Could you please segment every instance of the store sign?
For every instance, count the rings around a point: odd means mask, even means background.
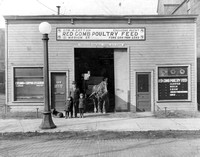
[[[187,67],[161,67],[163,68],[159,68],[158,87],[158,96],[159,100],[187,100],[188,98],[188,76]]]
[[[57,40],[145,40],[146,31],[145,28],[132,28],[126,29],[128,28],[105,29],[94,29],[86,28],[82,29],[72,28],[57,28]]]
[[[186,78],[183,78],[179,79],[159,79],[158,82],[159,86],[158,84],[159,90],[159,100],[163,100],[186,99],[188,98],[188,87],[187,89],[188,79]]]
[[[42,81],[16,81],[15,83],[16,87],[24,87],[24,85],[31,86],[31,85],[36,86],[43,86],[44,84],[44,82]]]

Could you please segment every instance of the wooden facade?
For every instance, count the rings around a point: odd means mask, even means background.
[[[114,66],[114,71],[127,73],[127,84],[123,86],[123,90],[115,87],[115,92],[119,91],[127,93],[124,95],[127,106],[120,108],[120,103],[114,106],[117,111],[129,111],[136,112],[139,104],[139,111],[149,111],[164,110],[165,106],[169,110],[184,110],[197,111],[197,83],[196,38],[196,16],[192,15],[184,16],[175,15],[173,16],[5,16],[6,22],[6,99],[6,104],[13,110],[36,110],[36,108],[43,109],[43,101],[25,101],[15,98],[16,79],[23,80],[23,77],[16,78],[16,74],[15,70],[18,68],[36,67],[40,68],[43,67],[43,46],[41,40],[42,36],[37,28],[41,22],[46,21],[50,23],[52,27],[52,31],[49,35],[49,74],[51,79],[51,73],[61,73],[66,75],[66,98],[71,86],[71,82],[75,80],[75,49],[104,49],[109,48],[113,49],[114,53],[123,52],[127,54],[125,56],[128,70],[124,70],[123,61],[118,63],[116,59],[121,57],[114,57],[115,62],[123,66]],[[145,40],[62,40],[64,41],[57,40],[57,28],[67,28],[82,29],[86,28],[109,29],[122,29],[145,28]],[[178,87],[181,83],[168,86],[165,87],[174,90],[171,95],[173,98],[166,98],[161,99],[159,94],[164,87],[159,87],[162,81],[178,81],[174,79],[186,80],[186,89],[180,92]],[[158,73],[163,70],[171,69],[187,71],[187,76],[184,75],[179,78],[171,75],[167,77],[162,76]],[[147,97],[143,90],[143,84],[137,81],[148,79],[147,83],[149,95]],[[119,75],[115,75],[115,82],[122,80],[118,84],[121,89],[120,84],[124,82]],[[186,97],[181,98],[174,95],[185,92]],[[148,98],[150,107],[145,108],[145,101],[142,100]],[[138,94],[141,98],[141,103],[139,103]],[[50,89],[54,87],[50,83]]]

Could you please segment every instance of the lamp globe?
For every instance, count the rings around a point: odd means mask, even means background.
[[[43,34],[49,34],[51,31],[51,25],[47,22],[42,22],[41,24],[40,22],[39,29],[40,33]]]

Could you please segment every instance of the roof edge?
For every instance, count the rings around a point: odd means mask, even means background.
[[[133,19],[137,20],[152,19],[196,19],[198,15],[194,14],[191,14],[187,15],[36,15],[32,16],[26,15],[28,16],[14,15],[5,15],[3,16],[5,20],[58,20],[75,19],[109,19],[107,20],[112,19]]]

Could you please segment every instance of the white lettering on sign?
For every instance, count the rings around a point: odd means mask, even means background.
[[[23,81],[19,82],[15,82],[16,85],[43,85],[45,83],[42,81]]]
[[[188,91],[170,91],[170,93],[188,93]]]
[[[145,28],[140,28],[122,29],[87,29],[80,29],[62,28],[57,28],[57,40],[145,40],[145,32],[146,34]]]
[[[188,81],[187,78],[183,78],[179,79],[159,79],[158,82],[161,83],[172,83],[170,85],[178,85],[175,83],[183,82],[187,82]],[[173,84],[173,83],[174,83],[175,84]]]

